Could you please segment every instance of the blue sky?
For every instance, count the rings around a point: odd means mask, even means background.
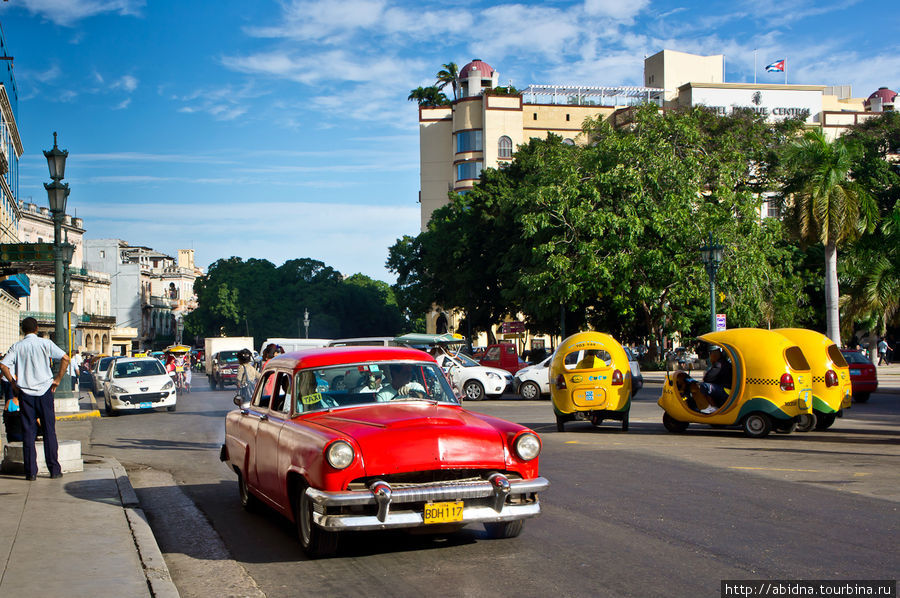
[[[381,280],[394,280],[384,267],[388,247],[401,235],[419,232],[418,111],[407,99],[410,89],[430,84],[443,63],[481,58],[499,71],[502,84],[641,84],[643,57],[665,48],[703,54],[726,54],[726,81],[753,81],[754,49],[758,48],[758,81],[783,82],[782,74],[765,74],[764,64],[786,58],[790,83],[852,84],[854,96],[866,96],[879,86],[900,87],[900,54],[896,49],[900,12],[883,3],[810,1],[654,2],[647,0],[398,2],[393,0],[304,1],[228,0],[12,0],[0,3],[0,22],[14,62],[19,94],[19,127],[25,149],[20,168],[19,197],[46,206],[47,166],[40,150],[52,147],[52,132],[58,130],[60,147],[68,150],[69,211],[84,219],[88,238],[114,237],[167,252],[193,247],[202,267],[224,256],[267,258],[277,264],[297,256],[318,259],[348,275],[358,271]]]

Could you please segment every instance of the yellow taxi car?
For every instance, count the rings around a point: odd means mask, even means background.
[[[843,416],[843,409],[851,407],[852,391],[849,366],[839,348],[830,338],[816,331],[794,328],[775,329],[775,331],[800,347],[811,367],[812,377],[812,412],[801,417],[797,430],[804,432],[814,429],[823,431],[834,424],[836,417]]]
[[[740,427],[747,436],[755,438],[765,437],[773,430],[782,433],[790,433],[796,428],[802,416],[812,412],[812,376],[809,364],[801,348],[781,334],[768,330],[744,328],[705,334],[698,339],[711,345],[710,353],[720,353],[718,357],[730,372],[730,381],[710,388],[710,384],[694,379],[688,371],[668,372],[658,404],[664,409],[663,424],[671,432],[684,432],[691,423],[702,423],[717,427]]]
[[[606,419],[619,420],[623,431],[628,431],[632,391],[631,369],[627,355],[622,346],[610,335],[598,332],[581,332],[566,338],[559,346],[552,359],[549,372],[551,396],[558,431],[562,432],[567,421],[589,421],[597,427]]]

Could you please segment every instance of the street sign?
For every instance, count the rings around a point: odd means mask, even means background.
[[[513,321],[511,322],[505,322],[501,323],[500,328],[500,334],[520,334],[525,332],[525,326],[523,322],[517,321]]]
[[[716,331],[723,331],[727,329],[726,322],[726,314],[716,314]]]
[[[53,243],[15,243],[13,244],[0,244],[0,262],[34,262],[43,261],[50,262],[54,261]]]

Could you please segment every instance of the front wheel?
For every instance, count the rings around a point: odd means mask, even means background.
[[[689,422],[684,422],[676,419],[671,416],[667,413],[664,413],[663,418],[663,422],[664,426],[669,432],[676,433],[683,433],[689,427]]]
[[[313,520],[313,505],[306,492],[307,485],[301,482],[297,489],[297,496],[295,502],[295,521],[301,546],[309,558],[318,558],[332,555],[337,551],[338,541],[338,533],[326,531],[316,525]]]
[[[466,382],[463,389],[466,399],[476,401],[482,400],[484,397],[484,388],[482,384],[476,380],[471,380]]]
[[[804,413],[799,416],[799,420],[797,424],[796,430],[799,432],[809,432],[813,430],[816,426],[817,420],[817,416],[813,413]]]
[[[488,537],[492,539],[501,539],[514,538],[520,535],[523,528],[523,520],[519,520],[500,522],[486,522],[483,524]]]
[[[742,428],[745,435],[751,438],[762,438],[766,436],[771,432],[772,426],[771,418],[767,414],[761,413],[752,413],[743,420]]]
[[[532,400],[540,398],[540,388],[535,382],[531,381],[525,381],[520,388],[520,393],[522,397],[528,400]]]
[[[556,415],[556,424],[557,432],[564,432],[564,426],[566,419],[559,415]]]

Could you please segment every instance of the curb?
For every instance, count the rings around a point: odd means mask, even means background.
[[[61,415],[56,415],[56,421],[75,421],[92,419],[101,417],[100,410],[94,410],[92,411],[81,411],[76,413]]]
[[[144,571],[151,594],[155,598],[180,598],[180,594],[172,581],[169,571],[143,510],[140,506],[137,496],[131,484],[126,471],[116,459],[105,458],[112,466],[122,503]]]

